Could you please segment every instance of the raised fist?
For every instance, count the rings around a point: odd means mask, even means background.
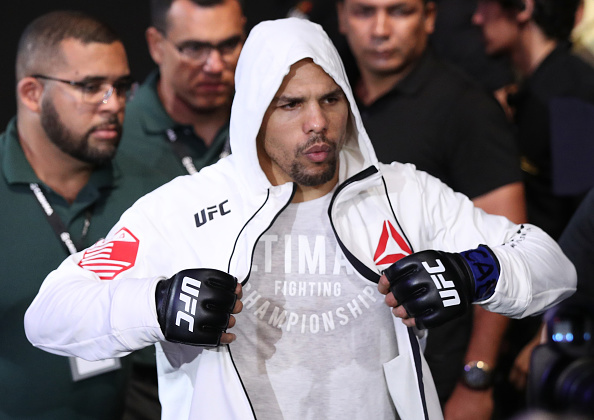
[[[155,294],[158,322],[165,337],[168,341],[200,346],[216,347],[220,344],[222,335],[228,327],[232,313],[238,313],[241,309],[241,302],[236,302],[238,297],[236,293],[237,283],[236,278],[220,270],[200,268],[202,269],[189,269],[181,271],[169,279],[160,281],[157,285]]]
[[[416,326],[421,329],[435,327],[464,314],[472,302],[485,300],[493,294],[500,274],[499,262],[491,250],[485,245],[480,245],[478,248],[460,253],[450,253],[432,250],[421,251],[403,258],[387,268],[384,272],[390,284],[390,290],[399,305],[403,306],[410,317],[415,318]]]

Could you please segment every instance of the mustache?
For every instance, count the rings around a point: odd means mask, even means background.
[[[298,153],[303,152],[312,146],[318,144],[324,144],[332,149],[336,149],[336,144],[328,139],[324,133],[320,133],[322,134],[317,134],[310,136],[305,144],[298,148]]]
[[[105,129],[115,129],[118,133],[122,134],[122,125],[116,115],[111,115],[103,122],[92,127],[91,128],[88,133],[90,133],[94,131]]]

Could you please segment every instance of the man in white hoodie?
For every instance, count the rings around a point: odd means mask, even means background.
[[[504,315],[519,317],[539,312],[575,291],[575,269],[552,239],[534,225],[515,225],[503,217],[490,215],[474,207],[469,199],[408,164],[379,164],[363,125],[338,54],[321,26],[295,18],[261,23],[250,32],[238,64],[230,130],[233,155],[191,176],[180,177],[143,198],[127,211],[105,240],[70,258],[47,277],[24,319],[28,339],[36,346],[56,354],[73,355],[93,360],[120,356],[156,342],[160,392],[164,419],[314,419],[325,418],[378,419],[438,419],[442,417],[434,386],[413,327],[431,327],[463,312],[472,301]]]

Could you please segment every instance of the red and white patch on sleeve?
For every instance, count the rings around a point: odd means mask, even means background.
[[[121,228],[110,241],[101,240],[85,251],[79,265],[83,268],[95,273],[103,280],[112,280],[120,273],[134,266],[139,248],[139,241],[127,228]]]

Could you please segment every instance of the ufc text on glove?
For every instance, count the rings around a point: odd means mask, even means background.
[[[485,300],[493,294],[500,274],[499,262],[489,247],[481,244],[478,248],[458,253],[450,253],[432,250],[418,252],[401,259],[386,269],[384,273],[390,284],[390,289],[398,303],[404,307],[410,317],[415,318],[416,326],[421,329],[435,327],[464,314],[473,302]]]
[[[158,282],[155,292],[158,322],[165,337],[168,341],[200,346],[215,347],[220,344],[221,336],[226,330],[237,299],[235,292],[237,284],[236,278],[220,270],[200,268],[202,269],[189,269],[181,271],[169,279]]]

